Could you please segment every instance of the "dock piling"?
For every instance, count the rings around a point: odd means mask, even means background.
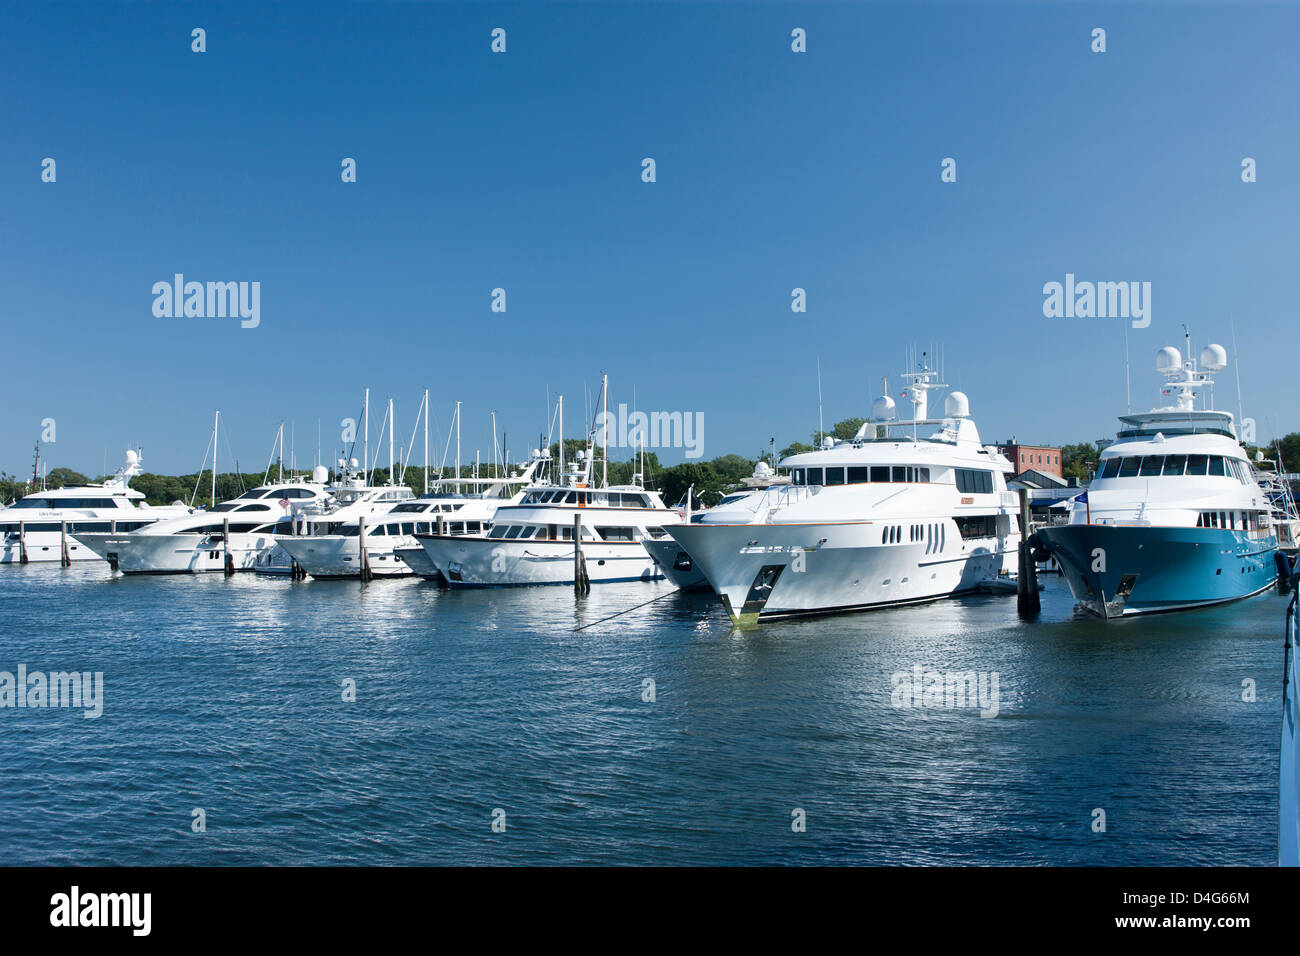
[[[1030,510],[1027,489],[1022,487],[1019,491],[1020,511],[1020,532],[1021,540],[1018,547],[1018,565],[1017,608],[1019,616],[1030,619],[1035,617],[1041,612],[1041,607],[1036,574],[1036,567],[1029,544]]]

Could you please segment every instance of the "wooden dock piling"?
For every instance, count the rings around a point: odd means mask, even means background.
[[[590,582],[584,556],[581,547],[581,515],[577,513],[574,517],[573,537],[574,541],[574,587],[576,596],[581,597],[590,593]]]
[[[1020,529],[1021,539],[1018,549],[1018,569],[1017,606],[1018,614],[1024,618],[1034,618],[1041,612],[1041,607],[1036,574],[1036,567],[1029,543],[1030,531],[1030,509],[1027,489],[1022,487],[1019,491],[1020,511]]]

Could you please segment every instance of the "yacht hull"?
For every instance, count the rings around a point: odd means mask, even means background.
[[[254,570],[259,552],[274,545],[274,537],[266,533],[231,533],[228,545],[207,535],[185,534],[118,534],[99,532],[82,536],[87,547],[124,574],[202,573],[225,571],[227,552],[235,571]]]
[[[646,539],[642,542],[647,551],[667,580],[681,590],[712,590],[710,585],[702,570],[697,567],[689,554],[674,539],[670,538]]]
[[[305,572],[315,578],[359,578],[361,574],[360,536],[310,535],[306,536],[277,536],[276,541]],[[414,572],[395,552],[392,545],[384,546],[367,539],[366,553],[372,577],[409,576]]]
[[[451,588],[574,584],[575,578],[574,544],[570,541],[535,541],[518,542],[480,537],[421,535],[417,537],[433,565],[444,575]],[[618,543],[583,542],[582,549],[589,581],[595,583],[659,579],[663,574],[640,542]]]
[[[989,538],[949,541],[940,552],[921,541],[882,545],[880,524],[862,522],[788,525],[681,525],[664,529],[688,552],[735,620],[744,623],[776,617],[848,612],[925,602],[975,591],[979,586],[1012,569],[1017,541]]]
[[[62,542],[60,533],[44,531],[34,532],[29,531],[24,534],[28,563],[60,563],[62,558]],[[22,550],[17,535],[7,536],[0,548],[0,564],[21,564]],[[98,555],[88,548],[76,537],[68,535],[68,560],[76,562],[101,560]]]
[[[1210,528],[1078,524],[1046,527],[1037,532],[1039,539],[1057,560],[1076,600],[1086,611],[1105,619],[1207,606],[1243,599],[1269,588],[1277,578],[1274,560],[1276,538],[1251,538],[1247,532]]]
[[[426,553],[423,547],[417,546],[401,546],[395,549],[395,553],[411,570],[415,574],[427,580],[444,581],[443,576]]]

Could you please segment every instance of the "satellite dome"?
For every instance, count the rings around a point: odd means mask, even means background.
[[[770,466],[766,461],[761,460],[756,463],[753,473],[753,477],[758,478],[766,478],[771,476],[772,470]]]
[[[328,470],[322,465],[316,465],[312,471],[312,478],[313,482],[322,484],[326,482],[328,478]]]
[[[834,447],[836,440],[833,436],[827,435],[822,437],[821,448],[825,450],[828,450]]]
[[[1226,367],[1227,361],[1227,353],[1223,346],[1216,344],[1211,344],[1203,348],[1200,354],[1200,363],[1202,370],[1212,372],[1220,371]]]
[[[946,417],[955,418],[968,418],[970,414],[968,397],[962,392],[953,390],[947,397],[945,401],[945,411]]]
[[[1156,369],[1165,375],[1179,372],[1182,367],[1182,357],[1178,349],[1171,346],[1166,346],[1158,351],[1156,357]]]
[[[896,406],[892,397],[886,395],[878,398],[874,401],[872,409],[872,418],[878,421],[886,421],[896,417]]]
[[[128,466],[133,466],[139,462],[139,456],[135,450],[128,449],[125,454],[125,461]]]
[[[350,465],[352,469],[356,469],[358,467],[359,463],[355,457],[350,460]]]

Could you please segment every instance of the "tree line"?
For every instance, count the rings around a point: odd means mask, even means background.
[[[761,454],[752,458],[730,453],[710,460],[663,466],[655,452],[608,462],[608,480],[613,485],[631,485],[638,470],[644,469],[643,486],[660,492],[668,505],[679,503],[692,485],[705,505],[713,505],[721,496],[740,487],[742,480],[752,474]],[[146,503],[156,506],[177,501],[199,505],[211,502],[212,476],[210,471],[173,476],[144,473],[131,479],[130,486],[144,494]],[[1101,451],[1092,443],[1077,443],[1061,446],[1061,475],[1086,482],[1095,474]],[[861,418],[850,418],[836,423],[827,431],[813,431],[811,444],[795,441],[779,451],[778,459],[817,450],[825,436],[850,441],[867,421]],[[1261,449],[1266,459],[1276,459],[1280,450],[1283,470],[1300,470],[1300,432],[1291,433],[1269,446],[1246,446],[1252,461]],[[263,483],[264,474],[227,472],[217,474],[216,501],[231,499]],[[0,502],[7,504],[29,493],[29,482],[0,471]],[[93,480],[69,468],[54,468],[46,476],[45,483],[48,488],[85,485]],[[424,474],[421,466],[409,466],[399,476],[416,495],[423,493]],[[565,463],[577,462],[577,453],[588,451],[584,439],[565,439]],[[376,467],[371,471],[372,484],[382,485],[388,482],[388,468]],[[505,466],[479,465],[479,476],[489,477],[506,472]],[[559,443],[550,446],[553,468],[558,468]],[[474,465],[462,465],[459,476],[473,478]],[[593,479],[599,483],[601,466],[598,452]],[[441,477],[455,477],[455,468],[442,470]],[[102,483],[108,476],[99,476],[93,482]],[[441,473],[431,468],[431,480]],[[519,464],[512,464],[509,471],[519,471]],[[338,477],[331,471],[330,481]]]

